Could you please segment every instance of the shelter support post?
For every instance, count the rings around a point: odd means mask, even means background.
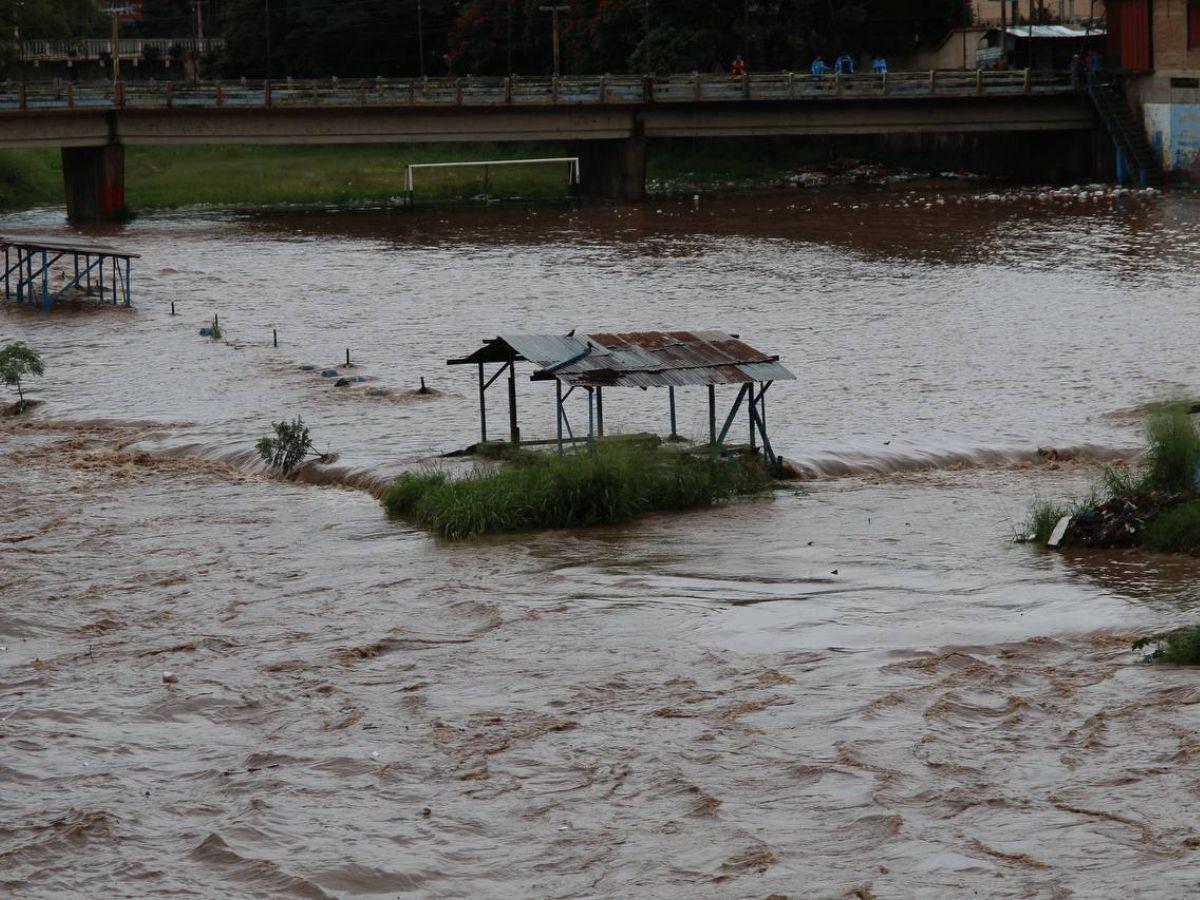
[[[755,384],[749,385],[750,391],[750,402],[748,408],[748,420],[749,442],[752,453],[757,451],[755,414],[754,409],[757,402]]]
[[[709,438],[710,454],[715,454],[717,445],[716,419],[715,400],[715,385],[708,384],[708,408],[709,430]]]
[[[595,426],[594,403],[594,390],[591,386],[587,388],[588,408],[588,415],[589,419],[588,426],[588,436],[587,443],[588,451],[591,452],[594,448]]]
[[[480,411],[480,427],[481,443],[487,443],[486,397],[486,391],[487,387],[485,380],[484,364],[482,362],[478,364],[478,383]]]
[[[673,440],[677,437],[677,420],[676,411],[675,390],[673,386],[669,386],[668,390],[670,421],[670,435]]]
[[[96,147],[63,147],[61,153],[68,219],[75,222],[94,222],[120,218],[125,212],[125,149],[119,143]]]
[[[515,358],[510,358],[508,365],[509,371],[508,384],[509,406],[510,441],[515,445],[520,444],[520,436],[517,415],[517,398],[516,389]]]
[[[752,396],[753,384],[743,384],[739,391],[732,407],[715,442],[717,446],[723,445],[730,429],[733,425],[734,421],[743,401],[749,396]],[[753,424],[753,412],[751,412],[751,421]]]
[[[555,378],[556,398],[556,423],[557,451],[559,456],[562,456],[564,452],[563,445],[563,399],[562,382]]]
[[[604,423],[603,394],[602,387],[595,388],[596,404],[596,415],[597,435],[602,438],[605,434]]]
[[[750,411],[752,436],[756,429],[762,440],[764,464],[769,471],[777,465],[777,458],[774,453],[768,434],[766,422],[766,408],[765,395],[773,383],[769,381],[762,384],[761,388],[756,393],[753,385],[750,386],[751,395]]]

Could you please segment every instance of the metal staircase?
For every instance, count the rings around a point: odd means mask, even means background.
[[[1110,84],[1097,84],[1088,88],[1089,95],[1117,150],[1117,181],[1126,181],[1126,174],[1141,187],[1161,187],[1166,180],[1160,158],[1148,140],[1143,125],[1131,110],[1123,92],[1118,86]]]

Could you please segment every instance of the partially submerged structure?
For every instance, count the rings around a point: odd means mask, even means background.
[[[97,244],[80,243],[54,238],[0,235],[0,248],[4,255],[3,283],[4,299],[13,299],[22,304],[40,305],[47,312],[58,301],[69,296],[95,297],[102,301],[131,306],[131,262],[140,255]]]
[[[517,412],[516,365],[525,361],[535,366],[530,381],[554,381],[556,394],[556,445],[561,454],[566,442],[585,441],[590,448],[595,438],[603,436],[605,390],[611,388],[666,388],[671,437],[677,437],[676,389],[699,386],[707,389],[709,445],[714,454],[724,445],[744,404],[751,448],[757,450],[760,441],[765,462],[773,466],[777,460],[767,431],[766,394],[775,381],[795,379],[775,355],[768,355],[741,341],[738,335],[713,331],[642,332],[553,335],[508,334],[485,340],[482,347],[466,357],[448,360],[448,364],[477,366],[481,441],[488,442],[486,392],[502,376],[507,374],[509,441],[522,444]],[[566,402],[577,391],[586,392],[588,419],[586,436],[577,437],[567,415]],[[718,431],[716,386],[735,385],[738,391]]]

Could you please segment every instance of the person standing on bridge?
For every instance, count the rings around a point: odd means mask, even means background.
[[[813,76],[825,76],[828,72],[828,68],[821,55],[819,53],[813,61],[810,68],[810,71]]]
[[[845,51],[835,60],[835,73],[839,75],[854,75],[854,63],[853,58],[846,52]]]
[[[886,59],[881,55],[876,55],[873,61],[872,66],[874,73],[878,75],[883,75],[887,74],[888,70]]]
[[[732,62],[730,73],[732,77],[737,78],[744,77],[747,73],[747,65],[742,55],[738,54]]]
[[[1082,86],[1085,65],[1082,56],[1077,52],[1072,57],[1069,68],[1072,88],[1078,91]]]

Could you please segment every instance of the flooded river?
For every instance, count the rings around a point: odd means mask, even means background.
[[[787,192],[631,207],[161,214],[86,234],[141,252],[134,266],[135,310],[0,310],[0,342],[20,338],[43,352],[48,373],[28,386],[43,404],[23,423],[0,419],[0,882],[9,896],[318,897],[650,897],[1185,896],[1195,891],[1200,832],[1194,818],[1200,688],[1193,672],[1138,666],[1129,636],[1193,619],[1196,564],[1131,555],[1049,556],[1010,540],[1031,499],[1085,491],[1097,472],[1087,464],[1041,465],[1035,448],[1052,444],[1098,460],[1130,454],[1137,445],[1140,408],[1200,387],[1194,316],[1200,291],[1200,199],[1186,195],[1001,193],[945,185],[875,191]],[[815,476],[800,489],[711,511],[648,518],[628,526],[508,537],[450,546],[385,517],[366,488],[478,438],[474,372],[444,366],[498,333],[684,328],[729,330],[781,358],[799,380],[772,388],[770,419],[775,448]],[[274,420],[300,413],[338,460],[323,486],[277,482],[258,470],[252,444]],[[612,390],[605,403],[609,430],[665,430],[665,397]],[[551,435],[552,391],[519,383],[524,437]],[[56,210],[4,218],[4,232],[70,234]],[[708,426],[701,392],[681,393],[680,430],[700,436]],[[326,366],[368,377],[363,386],[334,388]],[[228,343],[197,335],[217,313]],[[422,375],[435,394],[412,395]]]

